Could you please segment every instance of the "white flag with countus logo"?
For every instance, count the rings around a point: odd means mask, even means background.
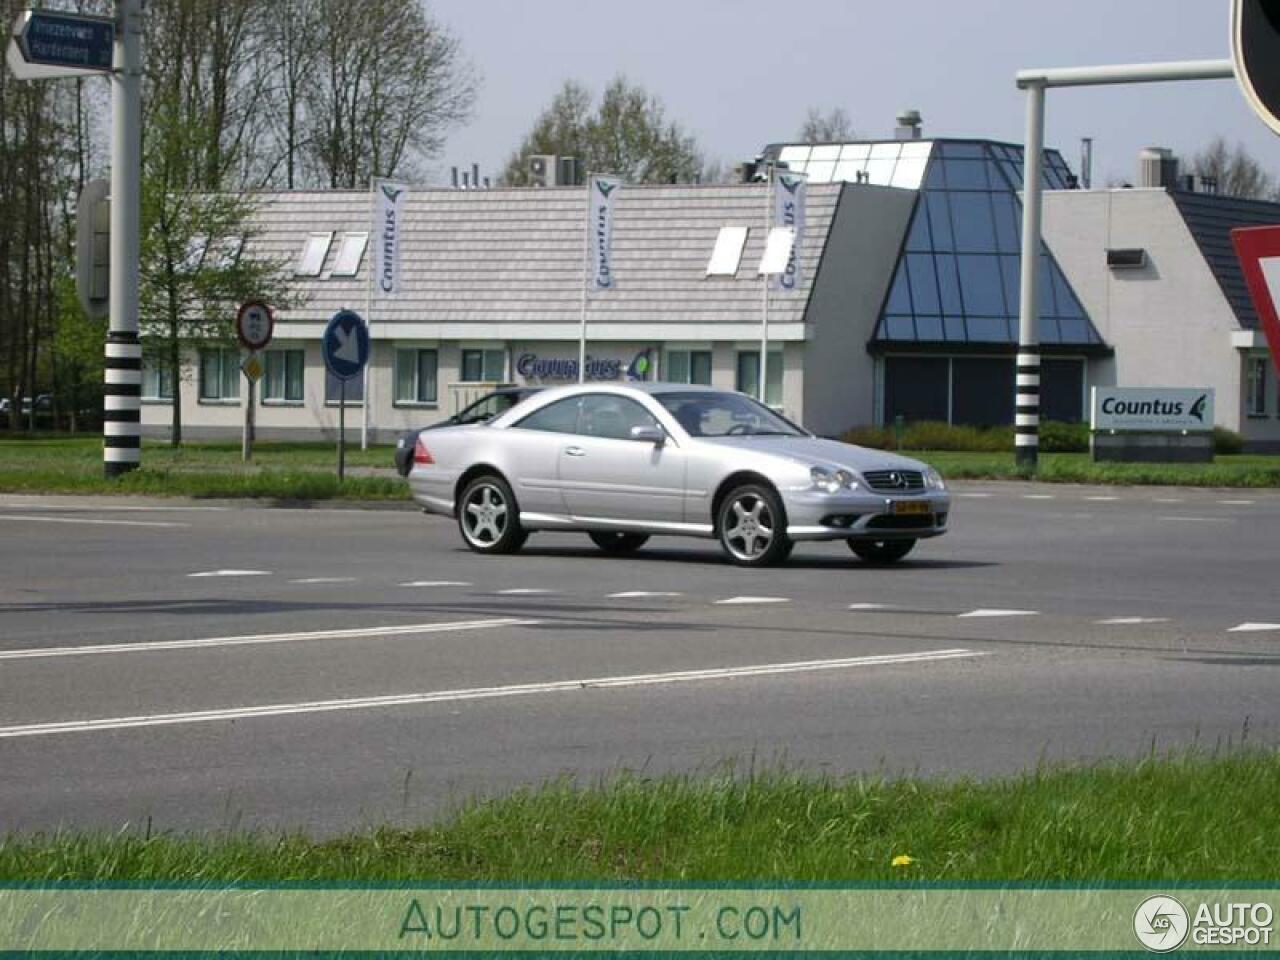
[[[378,296],[388,297],[397,295],[400,291],[400,249],[405,217],[404,208],[408,190],[407,185],[385,181],[376,181],[374,187],[374,214],[371,234],[374,246],[371,261],[374,266],[374,287]]]
[[[591,273],[590,288],[597,290],[613,289],[615,285],[611,247],[614,216],[614,203],[622,180],[617,177],[593,175],[589,182],[590,203],[587,227],[591,262]]]
[[[806,201],[807,179],[805,175],[779,170],[775,183],[774,194],[773,226],[777,227],[792,228],[795,233],[789,260],[786,269],[770,280],[773,289],[789,292],[797,289],[802,281],[800,259],[806,214]]]

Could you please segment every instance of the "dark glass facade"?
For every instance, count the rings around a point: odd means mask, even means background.
[[[1020,285],[1021,208],[1017,191],[1021,184],[1023,151],[1017,146],[983,141],[935,141],[904,247],[872,343],[882,352],[904,343],[1013,345],[1017,343]],[[1040,342],[1045,345],[1102,346],[1102,341],[1052,255],[1042,246],[1040,257]],[[1067,166],[1057,151],[1045,151],[1043,183],[1048,190],[1071,186]]]

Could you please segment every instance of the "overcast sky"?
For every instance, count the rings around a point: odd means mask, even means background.
[[[845,107],[860,137],[890,137],[898,110],[909,106],[922,112],[925,135],[981,137],[1020,142],[1024,135],[1024,97],[1013,84],[1019,68],[1229,57],[1229,0],[883,0],[810,0],[806,3],[748,0],[429,0],[429,7],[459,38],[482,81],[476,110],[471,123],[450,135],[435,179],[441,183],[449,165],[479,163],[483,174],[497,176],[509,154],[567,77],[598,91],[619,73],[661,97],[669,115],[695,136],[705,155],[729,163],[754,156],[765,143],[794,138],[809,107]],[[1271,169],[1280,173],[1280,142],[1250,113],[1232,80],[1049,91],[1045,143],[1059,147],[1077,172],[1081,137],[1095,138],[1094,185],[1135,178],[1137,151],[1148,145],[1168,146],[1188,157],[1218,134],[1242,143]]]

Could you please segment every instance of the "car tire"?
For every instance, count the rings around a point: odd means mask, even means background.
[[[794,544],[787,536],[785,513],[777,493],[770,487],[759,484],[748,484],[733,489],[724,497],[717,514],[716,531],[723,550],[731,561],[739,566],[760,567],[774,565],[785,561],[792,551]]]
[[[589,532],[589,537],[595,545],[608,554],[617,555],[624,555],[633,553],[641,548],[650,539],[650,535],[612,531]]]
[[[465,544],[473,551],[483,554],[507,554],[517,552],[527,540],[528,533],[520,526],[518,505],[507,481],[495,474],[485,474],[470,481],[463,490],[457,511],[459,529]]]
[[[910,553],[917,543],[915,539],[889,540],[873,540],[849,539],[848,544],[853,553],[866,562],[874,564],[892,564],[902,559]]]

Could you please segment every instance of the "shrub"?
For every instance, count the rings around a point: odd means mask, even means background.
[[[908,450],[953,451],[1004,453],[1014,450],[1014,429],[1010,426],[982,427],[954,425],[933,421],[921,421],[908,424],[903,433],[901,449]],[[1084,452],[1089,448],[1089,430],[1086,424],[1046,422],[1041,425],[1041,449],[1047,452]],[[895,433],[892,427],[863,426],[849,430],[840,438],[847,442],[880,449],[896,449]]]
[[[1216,454],[1230,455],[1242,453],[1244,441],[1241,434],[1223,427],[1213,427],[1213,438],[1214,450]]]

